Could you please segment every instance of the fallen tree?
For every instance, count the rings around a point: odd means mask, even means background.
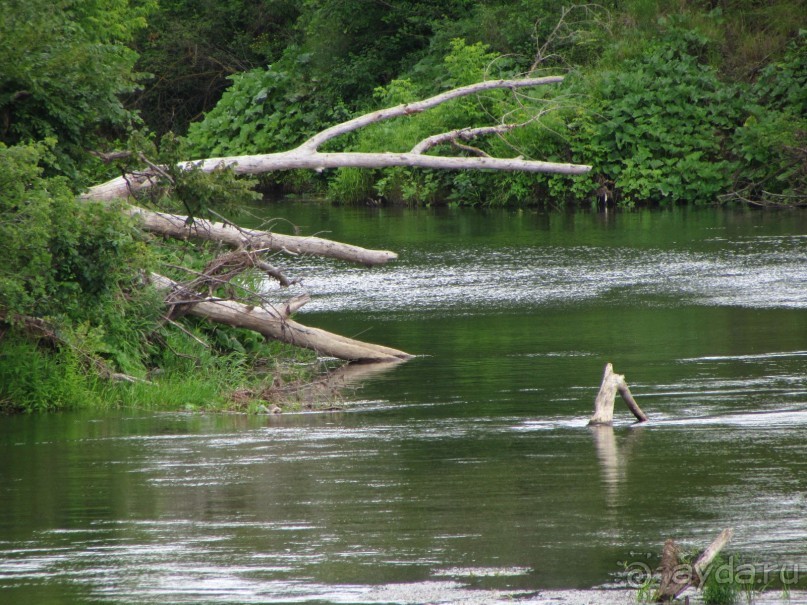
[[[267,154],[233,156],[181,162],[183,168],[196,168],[205,172],[229,167],[237,174],[259,174],[272,171],[303,169],[320,170],[345,167],[366,168],[382,168],[400,166],[439,169],[479,169],[569,174],[583,174],[591,170],[592,166],[510,158],[427,155],[423,153],[437,144],[470,139],[489,134],[498,134],[522,126],[531,121],[487,127],[461,129],[435,135],[417,143],[409,153],[378,153],[320,152],[319,148],[325,143],[337,137],[376,123],[395,118],[413,115],[455,99],[495,89],[514,90],[563,82],[563,76],[485,81],[451,90],[418,102],[403,104],[365,114],[321,131],[293,150]],[[159,176],[154,169],[134,175],[125,175],[90,188],[83,198],[97,200],[124,198],[138,190],[151,186]]]
[[[311,255],[334,258],[369,266],[384,264],[397,258],[397,254],[391,251],[369,250],[361,247],[312,236],[306,237],[281,234],[261,230],[241,228],[231,223],[218,222],[197,218],[191,219],[187,216],[152,211],[130,205],[126,211],[140,220],[144,230],[180,239],[200,239],[220,242],[235,248],[244,248],[269,252],[281,252],[296,255]]]
[[[375,362],[396,362],[408,359],[412,356],[396,349],[359,341],[331,333],[324,330],[304,326],[290,319],[289,315],[301,305],[287,303],[278,307],[271,305],[252,306],[231,300],[224,300],[213,297],[200,298],[197,292],[191,291],[185,286],[158,274],[152,274],[151,279],[157,288],[169,291],[166,300],[168,304],[182,306],[182,312],[223,324],[252,330],[273,339],[316,351],[320,354],[350,361]]]
[[[510,90],[515,96],[518,89],[558,83],[564,79],[561,75],[548,77],[485,81],[447,91],[424,100],[371,112],[323,130],[292,150],[276,153],[213,158],[180,162],[176,167],[183,171],[197,170],[205,172],[227,169],[242,175],[253,175],[274,171],[301,169],[321,170],[341,167],[375,168],[402,166],[437,169],[517,171],[582,174],[591,170],[590,166],[523,159],[491,157],[463,143],[482,136],[499,135],[529,123],[538,117],[539,113],[522,122],[453,130],[428,137],[405,153],[359,153],[318,151],[322,145],[340,136],[381,121],[417,114],[451,100],[496,89]],[[308,328],[276,313],[267,305],[249,306],[236,301],[200,297],[199,291],[176,283],[161,276],[152,276],[158,287],[183,293],[185,312],[217,322],[248,328],[271,338],[350,361],[398,361],[410,357],[406,353],[341,337],[319,330]],[[394,252],[371,250],[320,238],[283,235],[262,231],[243,229],[235,225],[186,216],[161,213],[129,205],[125,211],[139,218],[143,229],[170,237],[183,239],[192,238],[220,242],[235,248],[255,252],[267,251],[325,256],[368,265],[383,264],[398,257]],[[81,196],[83,200],[106,201],[131,198],[166,179],[167,169],[146,161],[147,169],[137,172],[131,172],[91,188]],[[428,151],[448,143],[474,156],[426,155]],[[288,282],[281,273],[263,268],[283,284]]]

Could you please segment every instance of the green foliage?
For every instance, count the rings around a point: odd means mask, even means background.
[[[377,86],[385,84],[398,77],[418,62],[429,49],[434,32],[447,22],[464,17],[476,3],[470,0],[405,0],[394,2],[367,2],[363,0],[319,0],[305,2],[298,24],[303,35],[299,43],[299,56],[307,59],[302,72],[303,78],[312,84],[321,100],[327,105],[342,101],[353,111],[367,102]],[[439,59],[444,53],[441,47],[434,55]]]
[[[415,116],[408,116],[379,123],[366,128],[355,135],[350,150],[363,152],[408,151],[421,140],[433,134],[495,121],[496,117],[515,110],[507,93],[492,90],[483,97],[459,98]],[[403,168],[393,168],[365,173],[360,179],[356,171],[349,172],[341,171],[330,184],[329,197],[335,200],[365,199],[377,196],[393,202],[420,203],[433,203],[453,192],[456,197],[472,190],[473,186],[468,176],[446,172]],[[508,70],[512,65],[481,43],[469,45],[463,40],[452,40],[450,51],[445,57],[441,83],[447,89],[478,82],[493,72],[500,78],[512,75]],[[400,79],[375,90],[376,106],[385,107],[410,102],[425,96],[434,83],[417,83],[409,79]],[[353,180],[360,188],[356,196],[351,196],[346,190]],[[455,181],[463,193],[455,191]]]
[[[47,276],[52,268],[52,256],[48,246],[51,220],[50,199],[63,199],[71,194],[61,179],[46,180],[39,178],[41,170],[38,166],[39,159],[48,152],[45,144],[12,147],[8,148],[0,142],[0,164],[4,167],[0,172],[0,240],[4,241],[2,262],[0,266],[0,308],[9,315],[26,312],[35,306],[37,301],[45,296],[48,289]]]
[[[753,573],[749,573],[752,566],[743,563],[733,556],[726,558],[719,554],[710,564],[704,573],[705,579],[701,587],[703,600],[706,605],[732,605],[741,601],[741,596],[745,594],[750,597],[755,589],[759,589],[762,587],[753,585]],[[750,581],[750,585],[744,584],[743,579]],[[749,597],[748,602],[752,602]]]
[[[734,150],[740,161],[735,187],[744,198],[778,205],[807,204],[807,110],[807,31],[802,30],[797,38],[791,42],[782,60],[768,65],[751,88],[751,95],[757,104],[750,107],[748,117],[733,136]]]
[[[117,95],[135,90],[140,77],[132,71],[137,54],[126,46],[137,31],[145,26],[145,18],[154,5],[152,0],[142,1],[131,7],[128,0],[99,0],[92,2],[29,0],[0,0],[0,7],[3,17],[0,21],[0,142],[10,145],[53,138],[56,142],[51,155],[43,158],[50,174],[62,174],[76,180],[88,157],[87,153],[112,129],[125,129],[134,117],[123,106]]]
[[[237,207],[260,198],[260,194],[255,192],[256,178],[236,176],[232,169],[223,167],[210,171],[203,171],[196,164],[188,166],[183,161],[187,155],[186,142],[170,133],[164,135],[157,144],[153,136],[136,131],[129,139],[130,156],[118,165],[121,172],[129,173],[148,169],[155,165],[161,167],[152,186],[138,192],[136,196],[142,204],[152,205],[163,210],[184,212],[192,221],[196,218],[217,218],[214,213],[221,213],[232,207]]]
[[[189,126],[188,138],[194,153],[200,157],[289,150],[321,129],[347,119],[359,108],[367,108],[373,96],[377,101],[399,98],[406,80],[393,81],[401,65],[411,62],[424,48],[425,35],[451,14],[456,13],[468,2],[457,1],[440,3],[414,2],[397,4],[328,2],[305,5],[297,26],[304,32],[301,44],[287,47],[282,57],[265,69],[254,69],[232,76],[233,84],[203,120]],[[447,87],[470,83],[484,77],[495,54],[488,53],[482,44],[467,45],[457,40],[446,49],[449,54],[440,70],[440,86]],[[433,69],[414,66],[425,86],[414,87],[409,91],[423,92],[434,86]],[[389,82],[388,87],[379,87],[379,82]],[[499,67],[493,73],[502,74]]]
[[[163,263],[183,264],[200,270],[213,254],[220,252],[215,245],[193,249],[182,242],[143,241],[143,235],[119,207],[77,201],[63,177],[44,177],[41,162],[50,149],[46,144],[7,147],[0,144],[0,236],[6,243],[0,257],[0,407],[10,410],[41,411],[96,405],[168,405],[202,407],[227,405],[229,391],[263,380],[279,350],[276,345],[267,343],[262,336],[245,330],[215,327],[199,321],[179,320],[186,324],[164,323],[165,304],[163,294],[146,285],[147,272]],[[112,384],[105,378],[117,371],[152,383]],[[207,200],[207,182],[194,181],[202,200]],[[165,144],[166,153],[177,153],[170,138]]]
[[[12,411],[42,412],[98,404],[100,399],[95,391],[97,378],[84,370],[78,357],[68,349],[55,354],[20,334],[1,329],[2,346],[0,350],[0,411]]]
[[[266,69],[254,69],[232,77],[233,84],[224,94],[215,108],[206,115],[204,120],[191,125],[188,134],[188,143],[193,154],[198,157],[233,155],[249,153],[266,153],[291,149],[319,130],[346,117],[345,108],[337,107],[326,109],[319,104],[315,96],[303,83],[295,81],[293,74],[270,67]]]
[[[785,111],[804,116],[807,111],[807,30],[800,30],[797,36],[789,44],[787,50],[781,60],[770,63],[761,72],[753,88],[753,93],[758,101],[770,110]]]
[[[0,190],[0,236],[11,245],[4,248],[0,269],[0,317],[13,325],[24,322],[24,317],[45,318],[53,333],[49,338],[58,342],[65,359],[58,362],[65,368],[71,367],[73,356],[84,364],[102,358],[123,371],[143,372],[139,363],[144,335],[159,315],[160,302],[153,292],[140,286],[143,270],[150,266],[149,254],[129,218],[116,207],[77,202],[62,177],[42,178],[40,164],[48,149],[43,145],[0,147],[0,161],[5,167],[2,179],[9,179]]]
[[[342,168],[337,170],[335,176],[329,181],[328,195],[329,199],[338,203],[355,204],[367,202],[372,199],[376,194],[374,186],[374,171],[358,169],[359,168]]]
[[[714,69],[699,61],[708,42],[693,33],[671,28],[665,36],[650,46],[641,58],[625,61],[619,70],[602,73],[595,82],[593,113],[599,123],[592,128],[590,123],[578,124],[572,148],[576,155],[593,164],[595,175],[604,185],[603,194],[629,205],[645,201],[711,203],[730,186],[735,164],[726,159],[726,148],[740,115],[739,91],[736,86],[721,84]]]
[[[595,163],[596,171],[583,177],[469,174],[464,176],[399,169],[357,178],[354,172],[338,171],[335,176],[269,177],[264,183],[316,192],[328,177],[331,199],[359,201],[378,196],[391,200],[429,203],[444,195],[450,203],[517,204],[569,200],[577,202],[616,197],[627,205],[642,203],[713,202],[719,194],[774,178],[763,166],[775,166],[779,185],[765,190],[788,196],[800,174],[785,167],[798,165],[802,127],[796,120],[778,142],[774,134],[787,118],[767,116],[772,106],[796,116],[803,60],[780,60],[786,42],[805,22],[804,0],[790,0],[765,6],[753,0],[726,0],[717,8],[686,0],[674,4],[648,0],[565,6],[547,0],[517,0],[368,3],[359,0],[292,3],[263,0],[253,12],[272,14],[267,26],[275,35],[269,42],[243,10],[248,3],[232,0],[194,13],[188,0],[173,0],[163,9],[165,17],[184,20],[183,31],[219,36],[235,23],[245,25],[221,46],[241,48],[229,57],[264,54],[271,66],[239,72],[217,106],[190,129],[190,141],[197,157],[288,150],[317,131],[365,110],[426,97],[446,88],[488,78],[511,76],[535,68],[575,68],[566,83],[552,94],[537,93],[545,104],[553,97],[560,110],[502,138],[476,142],[484,151],[548,160]],[[515,107],[503,92],[455,102],[410,119],[392,121],[340,139],[331,145],[358,151],[407,150],[421,137],[461,126],[490,124]],[[759,143],[768,150],[768,160],[754,159],[746,179],[743,156]],[[166,48],[168,24],[143,34],[159,38],[153,49]],[[762,72],[751,95],[745,80],[772,58],[776,61]],[[529,98],[523,108],[534,113],[546,106]],[[219,69],[207,90],[217,90],[224,72]],[[181,87],[179,74],[160,81]],[[200,55],[218,56],[208,43]],[[508,116],[513,122],[526,117],[526,111]]]
[[[46,145],[9,146],[0,145],[0,162],[4,167],[0,192],[0,235],[9,245],[4,247],[3,261],[0,265],[0,308],[8,317],[17,314],[41,317],[64,313],[78,319],[91,315],[93,303],[108,295],[143,267],[146,253],[128,219],[115,207],[77,203],[64,177],[43,178],[40,164],[49,151]]]

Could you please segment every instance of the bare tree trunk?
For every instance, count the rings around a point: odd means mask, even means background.
[[[450,170],[481,170],[514,171],[578,175],[590,172],[591,166],[511,158],[435,156],[412,152],[392,153],[388,152],[370,153],[347,152],[325,153],[303,148],[298,148],[290,151],[259,155],[232,156],[185,162],[182,166],[188,168],[195,166],[206,172],[229,167],[237,174],[261,174],[266,172],[299,169],[312,169],[318,171],[326,169],[351,167],[372,169],[394,167],[409,167]],[[90,188],[81,199],[105,201],[126,197],[129,193],[149,187],[153,181],[150,175],[124,178],[120,177]]]
[[[396,362],[412,358],[409,354],[392,348],[363,342],[334,334],[320,329],[307,327],[287,318],[285,309],[276,310],[270,307],[251,306],[229,300],[214,300],[210,299],[195,301],[196,292],[183,293],[181,297],[189,302],[182,304],[186,313],[220,323],[251,330],[273,339],[312,350],[323,356],[329,356],[350,361],[373,362]],[[152,274],[152,282],[160,289],[182,292],[183,286],[164,276]]]
[[[594,414],[590,419],[589,425],[604,424],[611,424],[613,420],[613,415],[616,393],[618,392],[638,421],[643,422],[648,420],[647,416],[640,408],[632,396],[623,375],[614,373],[612,363],[606,364],[603,378],[600,389],[596,398]]]
[[[501,124],[496,126],[457,130],[432,136],[414,146],[410,152],[400,153],[322,153],[317,149],[327,141],[369,125],[389,119],[417,114],[451,100],[495,89],[508,89],[514,92],[518,89],[563,82],[563,76],[485,81],[447,91],[424,100],[371,112],[321,131],[296,148],[285,152],[257,155],[232,156],[184,162],[179,165],[185,168],[195,168],[208,172],[225,167],[231,168],[238,174],[259,174],[271,171],[298,169],[320,170],[339,167],[380,168],[402,166],[452,170],[475,169],[553,173],[576,175],[589,172],[592,166],[510,158],[478,157],[455,157],[428,155],[422,153],[440,143],[462,140],[493,133],[502,133],[525,124]],[[139,176],[120,177],[90,188],[82,197],[93,200],[109,200],[126,197],[134,191],[150,186],[155,176],[147,173]]]
[[[391,251],[373,250],[312,236],[308,237],[278,234],[266,231],[240,228],[233,225],[201,219],[194,219],[192,223],[184,216],[151,211],[131,206],[126,212],[140,219],[145,230],[181,239],[200,239],[221,242],[233,247],[247,247],[252,250],[280,251],[295,255],[312,255],[335,258],[369,266],[382,264],[397,259],[397,254]]]

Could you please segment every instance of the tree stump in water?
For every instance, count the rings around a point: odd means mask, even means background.
[[[666,602],[674,600],[689,587],[699,587],[702,583],[706,570],[718,554],[730,540],[734,529],[726,528],[717,537],[703,552],[692,565],[685,564],[680,559],[678,546],[672,539],[668,539],[663,547],[660,567],[661,577],[660,584],[655,596],[656,602]]]
[[[605,371],[599,392],[595,401],[595,407],[594,414],[589,421],[589,425],[606,424],[611,424],[613,419],[614,404],[617,391],[618,392],[638,421],[643,422],[649,419],[635,401],[626,383],[624,376],[614,373],[612,364],[608,363],[605,367]]]

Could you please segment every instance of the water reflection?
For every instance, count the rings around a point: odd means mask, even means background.
[[[402,252],[400,263],[371,271],[295,258],[316,303],[305,323],[422,354],[404,365],[347,367],[324,379],[324,390],[345,389],[342,412],[264,416],[131,413],[0,418],[0,602],[19,603],[406,603],[592,603],[635,602],[635,592],[571,591],[619,584],[620,563],[640,552],[657,553],[667,537],[703,546],[723,527],[736,527],[732,548],[764,564],[807,566],[807,365],[807,237],[807,213],[613,213],[604,223],[597,214],[467,213],[293,206],[279,210],[310,233],[328,228],[335,239]],[[652,420],[647,426],[586,427],[604,362],[630,369],[631,388]]]
[[[630,428],[622,441],[618,443],[615,428],[611,425],[594,425],[587,427],[592,435],[601,470],[602,481],[605,487],[606,501],[606,508],[610,511],[615,511],[622,503],[620,496],[620,488],[627,482],[627,475],[634,449],[644,430],[644,425],[637,424]]]
[[[346,363],[333,359],[321,361],[324,370],[312,381],[300,383],[294,382],[290,384],[273,387],[270,394],[282,404],[287,401],[292,402],[292,410],[301,404],[303,410],[334,411],[341,409],[340,402],[350,399],[355,409],[358,397],[355,395],[366,381],[379,378],[392,371],[407,360],[370,363]],[[269,413],[282,411],[278,406],[271,410],[264,405],[262,411]]]

